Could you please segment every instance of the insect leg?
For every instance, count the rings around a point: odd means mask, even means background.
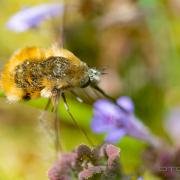
[[[61,94],[61,95],[64,102],[65,107],[74,124],[82,133],[86,138],[88,141],[90,145],[94,146],[93,142],[92,141],[87,134],[84,129],[80,127],[71,113],[69,107],[67,103],[66,98],[64,93]]]
[[[60,125],[58,115],[58,108],[60,96],[60,91],[58,91],[54,94],[53,94],[52,98],[51,98],[53,106],[52,112],[56,113],[55,114],[54,124],[55,136],[55,148],[57,155],[59,151],[63,149],[62,148],[61,146],[59,134],[60,134]]]
[[[74,95],[79,102],[82,103],[83,101],[75,92],[71,90],[72,91],[70,91],[72,95]]]
[[[51,101],[51,99],[48,99],[48,101],[44,109],[44,111],[47,111],[49,108]]]
[[[60,125],[58,117],[58,106],[56,106],[54,110],[55,114],[54,126],[55,132],[55,146],[56,152],[59,152],[60,149],[62,149],[60,143],[60,139],[59,135],[60,129]]]

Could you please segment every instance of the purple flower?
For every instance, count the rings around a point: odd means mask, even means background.
[[[31,28],[36,27],[42,22],[45,20],[49,19],[48,18],[57,16],[63,13],[64,7],[62,4],[58,4],[52,3],[54,4],[43,4],[33,7],[24,9],[13,16],[11,17],[7,23],[7,27],[11,30],[17,32],[23,32]]]
[[[127,135],[140,139],[147,141],[151,141],[151,137],[147,128],[135,117],[134,112],[134,107],[133,103],[129,97],[122,97],[117,100],[117,104],[113,104],[113,103],[107,100],[103,99],[97,101],[94,105],[94,115],[91,126],[93,131],[96,133],[107,133],[106,140],[107,142],[111,142],[116,143],[119,139],[125,135]],[[124,108],[127,112],[123,111],[118,105],[119,105]]]

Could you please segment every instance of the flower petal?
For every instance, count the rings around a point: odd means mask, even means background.
[[[115,127],[115,123],[113,123],[113,120],[111,123],[111,119],[107,117],[103,117],[103,116],[100,112],[96,112],[92,120],[91,125],[92,130],[96,133],[101,133],[108,132]]]
[[[121,97],[117,100],[117,104],[123,107],[129,112],[133,113],[134,111],[134,104],[131,99],[127,96],[123,96]]]
[[[95,111],[96,110],[100,112],[101,112],[106,115],[108,114],[108,115],[110,114],[115,117],[119,117],[120,112],[121,112],[120,110],[116,105],[105,99],[101,99],[101,100],[96,101],[94,104]]]
[[[124,129],[117,129],[115,130],[110,132],[107,136],[105,140],[107,141],[105,142],[117,143],[125,134],[126,136],[126,130]]]
[[[148,128],[137,118],[133,115],[132,114],[129,118],[129,122],[127,127],[126,130],[127,130],[127,134],[135,138],[143,140],[148,141],[151,139],[151,136]]]
[[[94,110],[94,116],[91,125],[92,130],[97,133],[98,133],[108,132],[116,128],[116,124],[117,118],[119,118],[121,112],[117,106],[106,100],[98,100],[94,105],[95,109]]]

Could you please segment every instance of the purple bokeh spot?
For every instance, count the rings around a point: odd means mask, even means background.
[[[42,23],[43,21],[48,19],[62,14],[64,10],[64,8],[63,4],[51,3],[53,4],[45,4],[47,3],[24,9],[20,11],[10,18],[8,22],[7,23],[7,27],[12,31],[18,32],[22,32],[26,31],[31,28],[36,27]]]

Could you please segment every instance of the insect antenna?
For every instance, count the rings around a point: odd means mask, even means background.
[[[125,108],[118,104],[117,104],[116,99],[115,99],[104,92],[99,86],[95,85],[92,85],[90,86],[96,90],[106,98],[108,99],[117,105],[122,111],[126,113],[129,113]]]
[[[108,67],[104,67],[100,69],[99,70],[101,74],[101,75],[105,75],[109,73],[106,72],[107,68]]]
[[[66,97],[64,93],[61,94],[61,95],[64,102],[65,107],[74,124],[81,132],[86,138],[91,146],[95,146],[94,145],[92,141],[87,134],[84,129],[80,127],[75,119],[70,111],[69,105],[67,103]]]

